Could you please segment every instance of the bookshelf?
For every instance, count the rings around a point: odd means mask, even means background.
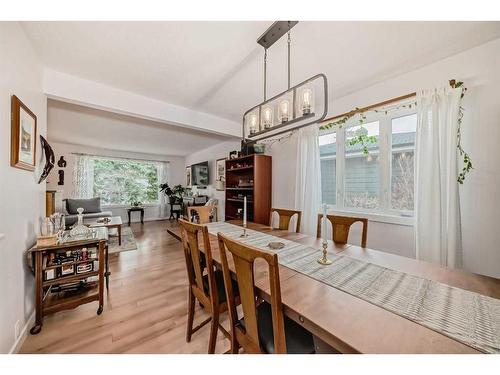
[[[226,181],[225,204],[225,220],[242,219],[243,200],[245,196],[247,199],[247,217],[248,221],[266,225],[269,225],[269,215],[271,207],[272,181],[272,156],[255,154],[245,156],[233,159],[226,160]]]

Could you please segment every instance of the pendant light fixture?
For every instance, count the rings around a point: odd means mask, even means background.
[[[243,114],[243,141],[249,143],[279,135],[302,127],[321,122],[326,117],[328,110],[328,88],[327,79],[324,74],[317,74],[296,85],[291,88],[290,63],[291,37],[291,28],[296,25],[298,21],[278,21],[273,23],[270,28],[256,41],[264,48],[264,101],[248,110]],[[287,59],[288,89],[267,100],[267,49],[287,33]]]

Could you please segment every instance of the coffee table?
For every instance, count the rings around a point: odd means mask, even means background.
[[[108,229],[115,228],[117,229],[118,233],[118,242],[120,247],[121,245],[121,240],[122,224],[122,220],[120,216],[114,216],[109,218],[111,220],[107,222],[101,222],[99,221],[103,219],[102,218],[98,219],[88,219],[84,220],[84,225],[85,225],[92,228],[93,227],[107,227]]]

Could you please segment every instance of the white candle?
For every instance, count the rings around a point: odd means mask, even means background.
[[[326,243],[327,241],[327,216],[326,218],[327,212],[327,205],[325,204],[323,204],[323,226],[322,233],[323,243]]]
[[[246,227],[247,223],[247,199],[245,195],[244,199],[243,216],[243,226]]]

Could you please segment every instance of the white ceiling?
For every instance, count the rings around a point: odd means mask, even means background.
[[[185,156],[199,150],[227,140],[227,137],[212,134],[123,115],[48,99],[48,141],[74,144],[106,149],[162,155]]]
[[[52,69],[103,83],[126,90],[239,122],[244,111],[262,100],[262,69],[263,50],[255,41],[272,22],[24,22],[23,27],[45,64]],[[340,97],[361,88],[417,68],[496,38],[500,37],[500,22],[336,22],[300,22],[292,31],[292,85],[318,72],[326,73],[330,82],[331,97]],[[286,89],[286,37],[270,48],[268,56],[268,94],[272,95]]]

